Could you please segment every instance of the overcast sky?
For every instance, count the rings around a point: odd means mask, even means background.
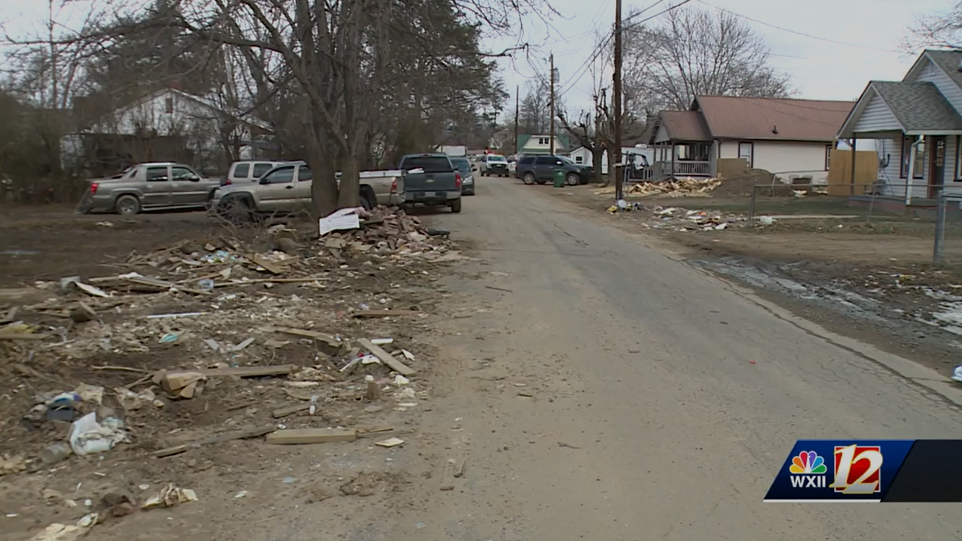
[[[705,0],[694,0],[687,5],[699,8],[716,6],[755,20],[746,22],[763,37],[771,49],[773,67],[790,76],[799,98],[835,100],[856,100],[869,80],[900,80],[913,61],[913,57],[897,51],[899,42],[918,15],[945,11],[953,4],[952,0]],[[562,98],[570,110],[591,106],[591,75],[577,70],[591,55],[595,40],[592,30],[609,31],[614,19],[615,0],[549,0],[560,15],[553,18],[550,29],[540,20],[527,19],[524,41],[539,46],[531,52],[531,61],[518,54],[516,61],[499,60],[507,86],[513,94],[516,86],[521,85],[523,99],[525,82],[534,75],[536,66],[546,75],[548,54],[553,51],[563,88],[572,87]],[[623,15],[627,16],[632,8],[645,9],[657,0],[623,0]],[[514,44],[513,39],[487,39],[489,50],[498,51]],[[648,11],[645,16],[659,12],[681,0],[664,0],[659,6]],[[513,96],[509,108],[513,111]]]

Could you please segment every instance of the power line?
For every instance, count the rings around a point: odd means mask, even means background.
[[[781,31],[796,35],[829,43],[864,49],[897,54],[903,54],[899,51],[879,48],[846,42],[817,36],[771,24],[766,22],[751,18],[741,14],[710,4],[701,0],[695,0],[699,3],[706,6],[739,18]]]
[[[577,74],[569,85],[560,92],[559,96],[563,96],[577,84],[583,74],[593,61],[594,62],[603,51],[613,37],[613,32],[609,32],[604,39],[595,49],[585,62],[583,62],[575,72]],[[632,29],[684,5],[693,0],[682,0],[682,1],[642,20],[622,27],[622,32]],[[663,3],[666,0],[658,0],[658,1],[639,12],[629,17],[629,18],[637,16]]]

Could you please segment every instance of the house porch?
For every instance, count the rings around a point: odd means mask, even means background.
[[[712,159],[714,143],[706,141],[660,141],[653,145],[655,158],[652,167],[652,178],[656,180],[677,177],[713,177],[716,173],[716,162]]]

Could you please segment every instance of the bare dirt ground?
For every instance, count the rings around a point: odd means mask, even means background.
[[[605,213],[614,197],[606,190],[590,186],[545,192],[548,196],[625,231],[652,237],[695,264],[754,288],[759,294],[845,335],[863,339],[947,374],[957,365],[962,341],[962,296],[962,227],[952,222],[946,233],[946,266],[935,268],[932,264],[934,225],[931,219],[898,216],[878,212],[867,221],[865,210],[847,207],[841,201],[814,196],[806,199],[759,196],[757,215],[786,216],[770,226],[747,227],[748,197],[744,194],[732,195],[731,190],[720,189],[721,196],[628,198],[639,207],[631,212]],[[685,221],[685,214],[698,210],[727,219],[726,229],[703,229]],[[678,209],[669,220],[659,213],[672,208]]]
[[[432,364],[437,357],[435,325],[461,306],[438,280],[452,274],[451,263],[463,258],[446,242],[409,230],[384,234],[377,222],[358,236],[335,233],[319,241],[310,239],[311,224],[294,224],[290,235],[224,226],[199,213],[150,214],[124,220],[116,216],[77,216],[64,209],[18,209],[0,220],[0,316],[10,313],[4,332],[49,336],[38,340],[0,338],[0,374],[6,383],[0,398],[0,539],[21,540],[54,522],[70,526],[97,512],[99,522],[90,533],[96,539],[178,539],[199,534],[212,539],[247,538],[261,520],[286,508],[323,506],[325,519],[356,514],[366,505],[397,505],[391,494],[410,482],[410,473],[391,462],[398,449],[373,445],[390,437],[405,439],[416,430],[418,416],[430,406]],[[101,390],[103,397],[83,398],[76,416],[96,411],[98,419],[121,418],[127,438],[108,451],[45,465],[37,459],[46,446],[66,442],[71,423],[46,419],[34,410],[57,393],[83,392],[90,387]],[[347,449],[336,443],[306,447],[267,445],[259,438],[223,442],[156,459],[156,451],[226,433],[267,426],[293,428],[342,428],[358,430],[362,440]],[[165,371],[289,366],[287,377],[208,377],[199,393],[188,399],[173,399],[148,376]],[[373,359],[341,371],[358,352],[349,348],[357,338],[393,338],[385,348],[418,372],[407,381],[395,381],[392,369]],[[200,501],[125,516],[169,484],[195,491]],[[75,276],[109,296],[61,291],[60,278]],[[112,277],[131,272],[176,283],[176,287],[130,284]],[[82,302],[97,312],[92,321],[73,323],[67,314]],[[279,236],[298,239],[291,256],[271,249]],[[361,319],[365,310],[411,310],[411,314]],[[277,409],[314,403],[316,414],[302,409],[278,417]],[[374,375],[379,397],[369,398],[364,375]],[[207,294],[196,285],[205,277],[217,280],[215,291]],[[252,257],[281,271],[277,275],[244,262]],[[189,314],[183,317],[150,319],[163,314]],[[334,345],[310,332],[334,336]],[[286,328],[309,332],[305,335],[276,330]]]

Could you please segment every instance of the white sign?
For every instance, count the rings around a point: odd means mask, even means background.
[[[358,212],[363,212],[363,208],[353,208],[341,209],[324,218],[319,219],[319,235],[323,236],[333,231],[358,229],[360,225]]]

